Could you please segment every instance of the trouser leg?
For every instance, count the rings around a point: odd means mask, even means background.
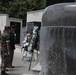
[[[2,59],[1,64],[1,70],[4,71],[7,65],[7,58],[8,56],[4,54],[6,53],[2,53],[1,56]]]
[[[7,55],[4,55],[7,53],[1,52],[1,60],[2,58],[1,65],[1,75],[4,75],[5,73],[6,68],[7,64]]]
[[[10,55],[10,65],[12,65],[14,53],[14,50],[11,50]]]

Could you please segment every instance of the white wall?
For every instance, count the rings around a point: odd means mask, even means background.
[[[8,26],[8,14],[0,14],[0,26],[1,34],[3,31],[5,26]]]
[[[22,41],[24,41],[23,40],[26,35],[26,27],[23,27],[22,30]],[[21,42],[21,43],[22,43],[22,42]]]
[[[27,22],[38,21],[36,22],[41,22],[43,13],[43,10],[37,10],[39,11],[35,11],[27,12]]]

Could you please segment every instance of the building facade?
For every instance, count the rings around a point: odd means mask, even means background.
[[[2,34],[3,31],[5,26],[10,26],[14,25],[16,30],[16,44],[20,44],[22,41],[22,33],[21,35],[22,31],[22,19],[12,18],[10,18],[8,14],[0,14],[0,29]]]
[[[32,32],[33,27],[36,25],[40,27],[41,26],[41,22],[44,9],[40,10],[27,12],[27,16],[26,27],[26,31],[28,32]]]

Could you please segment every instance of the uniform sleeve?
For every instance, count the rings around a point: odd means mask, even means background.
[[[6,36],[6,42],[10,42],[10,35],[8,33]]]

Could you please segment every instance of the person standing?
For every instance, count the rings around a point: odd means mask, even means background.
[[[15,45],[15,39],[14,35],[15,31],[15,27],[14,26],[10,26],[10,49],[11,47],[10,53],[10,57],[9,64],[9,68],[14,68],[14,66],[12,64],[14,55]]]
[[[6,25],[5,28],[2,34],[1,35],[1,39],[0,37],[1,43],[1,60],[2,58],[1,67],[1,75],[10,75],[5,72],[6,71],[7,63],[8,55],[10,55],[10,36],[7,31],[8,29],[8,27]]]

